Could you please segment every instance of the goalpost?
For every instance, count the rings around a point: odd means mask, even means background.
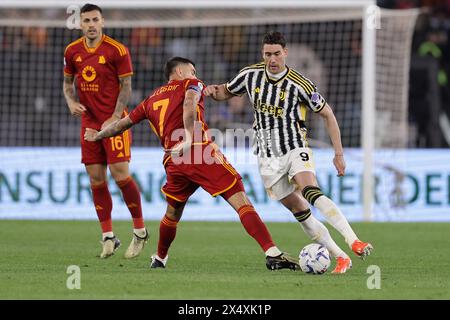
[[[135,69],[136,74],[131,105],[135,105],[151,89],[160,84],[160,64],[171,55],[185,55],[197,62],[201,78],[208,83],[221,83],[244,66],[260,60],[260,40],[265,31],[278,29],[285,33],[288,42],[289,56],[288,63],[314,81],[336,113],[341,129],[344,148],[357,147],[363,149],[363,200],[364,220],[371,221],[374,203],[374,151],[378,148],[405,148],[407,140],[407,103],[410,48],[417,10],[392,11],[379,9],[373,0],[276,1],[270,0],[225,1],[217,0],[178,1],[100,0],[94,2],[105,10],[106,30],[130,48],[134,64],[143,69]],[[40,0],[5,0],[0,3],[0,33],[5,53],[0,64],[0,102],[2,109],[0,136],[0,146],[78,146],[78,125],[69,117],[61,92],[62,75],[58,74],[64,46],[79,37],[79,30],[67,30],[67,19],[73,11],[67,10],[75,1]],[[251,126],[251,108],[244,110],[247,100],[232,102],[232,115],[221,103],[213,103],[207,119],[211,125],[223,130],[227,126]],[[314,140],[330,145],[321,121],[311,117],[308,124]],[[147,128],[135,128],[134,145],[149,145]],[[24,59],[26,67],[14,65]],[[157,145],[155,140],[151,140],[150,145]],[[48,107],[52,115],[46,113]]]

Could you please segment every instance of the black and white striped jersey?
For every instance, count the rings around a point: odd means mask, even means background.
[[[295,70],[288,67],[284,76],[279,79],[271,79],[266,71],[265,63],[259,63],[244,68],[231,80],[226,84],[226,88],[232,95],[241,95],[247,92],[253,105],[254,111],[254,121],[253,128],[255,133],[256,147],[256,155],[267,157],[285,155],[288,151],[298,148],[308,146],[306,137],[307,129],[305,125],[307,107],[314,112],[320,112],[326,104],[325,100],[317,90],[316,86],[308,79]]]

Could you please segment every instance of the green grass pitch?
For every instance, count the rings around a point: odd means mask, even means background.
[[[131,223],[126,221],[114,222],[115,233],[122,240],[122,246],[113,257],[100,261],[99,227],[97,221],[1,221],[0,268],[0,299],[278,299],[450,299],[450,223],[354,223],[353,227],[362,239],[370,240],[375,248],[373,254],[364,262],[352,255],[353,267],[346,275],[334,275],[328,272],[323,275],[308,275],[298,271],[282,270],[273,272],[266,270],[264,255],[255,241],[246,234],[242,226],[236,222],[180,222],[177,235],[170,251],[167,269],[149,269],[149,256],[156,250],[159,221],[146,221],[152,236],[143,254],[131,262],[122,257],[131,239]],[[310,242],[297,223],[267,223],[268,227],[278,247],[296,257],[302,247]],[[66,286],[68,265],[78,265],[81,271],[81,289],[69,290]],[[367,282],[371,274],[366,273],[369,265],[377,265],[381,271],[381,289],[368,289]],[[349,252],[341,237],[328,226],[340,246]]]

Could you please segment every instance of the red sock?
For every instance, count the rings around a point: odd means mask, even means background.
[[[163,260],[167,255],[167,253],[171,244],[175,238],[176,234],[177,225],[178,221],[168,218],[166,214],[161,221],[160,226],[160,232],[158,246],[158,256]]]
[[[252,205],[245,205],[238,209],[238,212],[241,222],[249,235],[253,237],[260,245],[264,252],[275,245],[268,230],[265,225],[262,221]]]
[[[110,232],[112,231],[112,223],[111,219],[112,203],[111,195],[108,189],[107,182],[102,183],[97,185],[91,185],[92,194],[94,203],[98,218],[100,222],[103,233]]]
[[[121,190],[124,200],[132,216],[134,228],[137,229],[145,228],[144,222],[142,214],[141,199],[139,190],[134,180],[130,175],[127,179],[117,182],[117,184]]]

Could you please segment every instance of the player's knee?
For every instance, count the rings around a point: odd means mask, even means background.
[[[122,163],[110,164],[109,167],[110,171],[113,178],[117,183],[126,180],[130,175],[129,170],[127,162],[120,162]]]
[[[93,187],[105,184],[106,182],[106,177],[102,175],[90,175],[89,180],[90,178],[90,185]]]
[[[116,171],[115,172],[111,171],[111,175],[117,184],[121,184],[124,180],[125,181],[130,178],[130,176],[128,172]]]
[[[312,205],[314,205],[315,202],[319,197],[324,196],[324,195],[319,187],[315,186],[307,186],[303,188],[302,193],[303,197]]]
[[[280,202],[294,214],[294,213],[304,211],[309,209],[309,203],[302,197],[296,192],[293,192],[286,197],[280,200]]]

